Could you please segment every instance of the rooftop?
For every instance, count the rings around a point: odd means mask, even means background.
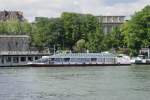
[[[50,53],[51,52],[44,50],[46,51],[34,51],[30,50],[32,51],[0,51],[0,55],[10,55],[8,56],[13,55],[18,55],[16,56],[23,55],[49,55]]]
[[[27,35],[0,35],[0,37],[30,37]]]

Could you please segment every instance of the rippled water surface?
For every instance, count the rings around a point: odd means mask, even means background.
[[[36,68],[32,67],[28,68],[21,68],[23,67],[13,68],[6,67],[4,68],[0,68],[0,100],[149,100],[150,98],[150,66],[113,66],[105,67],[107,66],[103,67],[63,67],[55,68],[57,67],[45,68],[46,67]]]

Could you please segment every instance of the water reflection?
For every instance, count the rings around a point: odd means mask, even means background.
[[[34,67],[26,68],[0,68],[0,100],[121,100],[147,100],[147,98],[150,98],[149,94],[150,92],[150,66],[110,66],[108,67],[77,67],[79,68],[73,67],[47,68],[41,67],[43,68],[32,68]]]

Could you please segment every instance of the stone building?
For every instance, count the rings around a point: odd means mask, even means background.
[[[30,37],[26,35],[0,35],[0,51],[28,51],[29,49]]]
[[[24,21],[22,20],[24,20],[23,13],[24,12],[16,11],[7,11],[3,10],[5,11],[0,11],[0,21],[14,20]]]
[[[103,31],[105,34],[112,32],[112,30],[116,27],[118,27],[123,24],[125,20],[125,16],[97,16],[97,17],[99,21],[102,25]]]
[[[47,56],[50,55],[49,50],[47,49],[43,51],[40,51],[34,47],[34,48],[30,46],[30,37],[26,35],[0,35],[0,66],[15,66],[24,65],[31,61],[33,61],[39,59],[43,56]]]

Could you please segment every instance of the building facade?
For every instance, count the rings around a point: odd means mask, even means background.
[[[28,51],[30,48],[29,44],[30,42],[30,37],[26,35],[0,35],[0,51]]]
[[[30,37],[26,35],[0,35],[0,66],[13,66],[26,65],[28,62],[33,61],[39,59],[43,56],[48,56],[50,54],[48,49],[43,51],[39,51],[38,49],[31,47],[30,46]]]
[[[5,21],[12,20],[16,20],[23,21],[24,20],[23,13],[24,12],[16,11],[0,11],[0,21]]]
[[[118,27],[123,24],[125,20],[125,16],[99,16],[97,17],[99,21],[102,25],[103,32],[106,34],[110,33],[110,31],[111,33],[113,29],[117,27]]]

